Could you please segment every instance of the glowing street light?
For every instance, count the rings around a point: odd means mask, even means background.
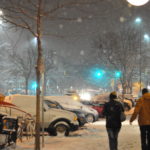
[[[4,11],[0,10],[0,17],[3,16],[3,12]],[[4,24],[3,23],[2,18],[0,18],[0,25]]]
[[[3,23],[2,19],[1,21],[0,19],[0,25],[4,24]]]
[[[32,38],[31,42],[35,47],[37,44],[37,37],[33,37],[35,38]]]
[[[148,34],[144,34],[144,40],[148,42],[150,41],[150,36]]]
[[[4,15],[3,14],[3,11],[1,9],[0,11],[0,16]]]
[[[150,91],[150,85],[149,85],[147,87]]]
[[[136,6],[140,6],[144,5],[150,1],[148,0],[128,0],[126,1],[132,5]]]
[[[142,20],[140,17],[137,17],[134,22],[137,24],[141,24]]]

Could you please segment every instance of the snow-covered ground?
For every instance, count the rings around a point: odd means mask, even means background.
[[[54,137],[46,136],[45,139],[45,147],[41,149],[44,150],[109,150],[108,144],[108,140],[107,135],[105,128],[105,120],[101,120],[97,122],[96,122],[93,124],[87,124],[86,126],[79,130],[75,132],[71,133],[69,137]],[[140,142],[139,129],[136,121],[133,125],[129,125],[129,124],[128,120],[123,123],[123,125],[121,131],[119,135],[119,150],[140,150]],[[23,143],[18,142],[17,145],[16,150],[34,150],[34,139],[26,141],[25,138]]]

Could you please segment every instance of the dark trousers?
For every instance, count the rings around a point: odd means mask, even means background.
[[[109,140],[109,144],[110,150],[118,150],[118,136],[120,129],[121,128],[107,128],[107,131]]]
[[[142,125],[144,126],[140,126],[141,140],[141,142],[142,150],[150,150],[150,125]]]

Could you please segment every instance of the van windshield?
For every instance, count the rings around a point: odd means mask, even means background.
[[[48,107],[49,108],[63,109],[65,109],[57,102],[48,100],[44,100],[44,102]]]

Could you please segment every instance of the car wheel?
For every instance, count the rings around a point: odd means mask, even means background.
[[[92,114],[88,114],[86,117],[86,119],[87,123],[91,123],[94,122],[94,116]]]
[[[67,125],[63,124],[57,124],[55,127],[55,132],[56,136],[68,136],[69,134],[69,127]]]

